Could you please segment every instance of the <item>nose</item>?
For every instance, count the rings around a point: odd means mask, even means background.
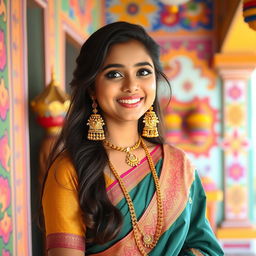
[[[132,77],[133,76],[126,76],[124,80],[123,79],[123,83],[122,88],[123,92],[133,93],[137,91],[138,91],[139,87],[139,85],[137,79]]]

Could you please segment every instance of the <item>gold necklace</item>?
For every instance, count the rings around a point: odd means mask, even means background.
[[[163,207],[161,194],[159,181],[155,167],[151,156],[149,152],[145,142],[141,138],[141,143],[147,157],[154,181],[156,189],[157,205],[157,221],[155,233],[153,236],[150,234],[145,234],[140,228],[138,223],[134,206],[131,198],[126,188],[122,179],[114,168],[113,164],[109,161],[109,166],[119,183],[127,202],[130,213],[131,220],[134,232],[135,242],[139,250],[143,256],[148,256],[144,248],[144,247],[152,249],[155,247],[160,237],[163,225]]]
[[[141,136],[134,146],[130,147],[121,147],[114,145],[108,141],[106,140],[103,141],[104,145],[108,146],[108,147],[119,151],[124,152],[126,153],[126,157],[125,160],[128,165],[132,167],[137,166],[139,164],[139,160],[137,156],[133,153],[131,153],[131,152],[139,147],[141,143]]]

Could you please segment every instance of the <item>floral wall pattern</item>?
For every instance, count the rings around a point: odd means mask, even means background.
[[[249,57],[247,56],[241,61],[241,55],[230,58],[227,53],[215,54],[215,66],[222,80],[222,100],[223,98],[222,112],[223,116],[222,121],[222,134],[220,144],[223,154],[223,170],[224,200],[224,211],[223,220],[217,233],[221,243],[226,253],[240,253],[248,255],[255,252],[255,231],[254,227],[255,219],[255,206],[254,202],[255,198],[255,188],[253,182],[254,169],[253,164],[254,139],[252,126],[253,119],[250,114],[255,110],[251,106],[254,98],[250,91],[253,87],[250,82],[253,70],[255,69],[255,56],[253,61],[248,61]]]
[[[79,0],[63,0],[61,1],[62,5],[61,7],[63,14],[64,14],[68,17],[67,18],[79,27],[82,32],[83,29],[85,33],[89,33],[93,32],[98,25],[100,19],[99,14],[97,7],[97,1],[91,1],[87,0],[83,1]]]
[[[213,2],[210,0],[205,1],[201,0],[195,0],[183,5],[178,6],[169,6],[165,5],[159,1],[151,0],[141,0],[143,1],[136,0],[130,1],[132,0],[106,0],[106,7],[107,11],[106,18],[106,22],[110,23],[116,20],[123,20],[128,22],[141,24],[150,31],[156,31],[160,30],[172,32],[179,30],[185,30],[190,31],[202,29],[211,30],[213,27],[213,14],[212,10],[213,6]]]
[[[249,210],[248,204],[249,202],[248,192],[246,187],[248,176],[248,151],[250,144],[248,139],[247,114],[247,85],[245,81],[241,80],[230,79],[225,82],[224,92],[225,94],[225,105],[224,109],[225,123],[225,133],[222,145],[225,152],[225,164],[228,172],[226,176],[227,192],[226,218],[231,221],[234,220],[247,219]]]

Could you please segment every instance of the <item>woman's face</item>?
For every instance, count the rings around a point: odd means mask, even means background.
[[[103,111],[103,115],[106,122],[108,124],[112,122],[137,122],[140,117],[146,112],[153,103],[156,95],[156,77],[153,62],[143,45],[137,41],[133,40],[128,42],[116,44],[111,47],[100,71],[96,78],[95,85],[95,97],[99,105]]]

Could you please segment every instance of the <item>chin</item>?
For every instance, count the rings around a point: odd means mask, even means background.
[[[133,115],[131,116],[127,115],[122,117],[120,116],[119,120],[121,121],[128,122],[136,122],[140,119],[142,115]]]

